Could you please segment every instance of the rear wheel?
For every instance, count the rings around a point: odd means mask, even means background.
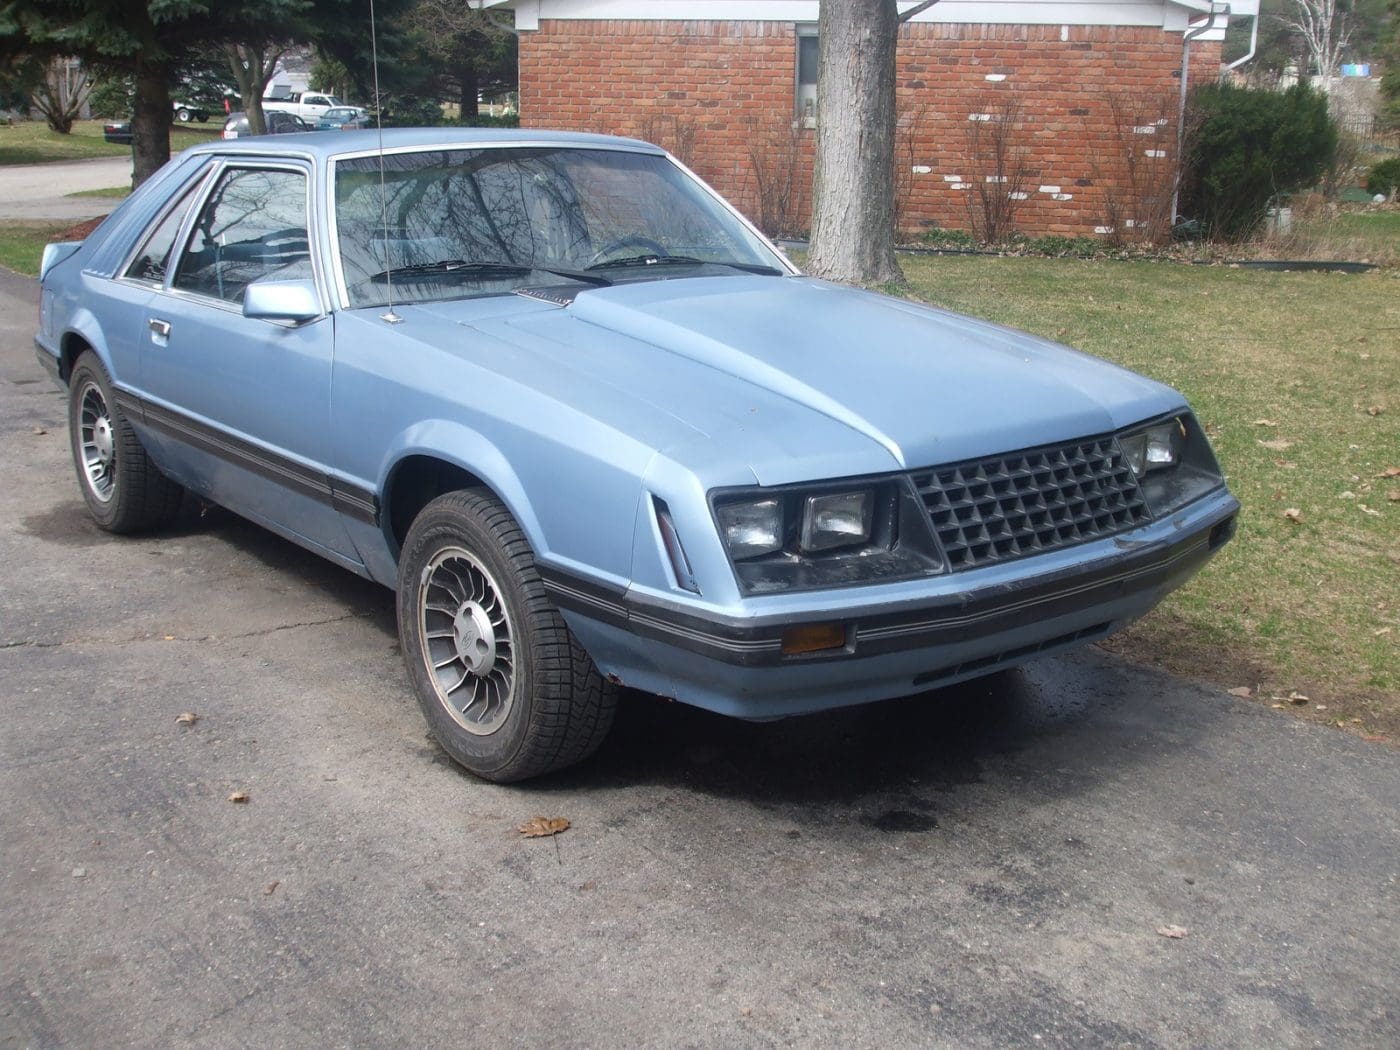
[[[69,378],[69,419],[70,445],[81,491],[93,519],[101,528],[116,533],[138,532],[169,523],[178,514],[184,490],[164,476],[154,464],[118,406],[102,363],[89,351],[79,358]]]
[[[434,736],[457,762],[480,777],[499,782],[517,781],[557,770],[588,757],[604,739],[614,716],[617,688],[602,678],[545,594],[529,544],[506,508],[492,494],[475,488],[451,493],[432,501],[412,523],[401,555],[398,590],[398,623],[403,656],[421,708]]]
[[[185,108],[181,108],[176,111],[176,116],[179,122],[184,123],[188,123],[192,119],[192,115],[191,111]]]

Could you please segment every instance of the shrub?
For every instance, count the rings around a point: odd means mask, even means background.
[[[973,233],[967,231],[936,228],[925,232],[922,238],[925,243],[937,247],[958,249],[967,248],[975,248],[981,243]]]
[[[462,126],[469,127],[492,128],[518,128],[520,124],[519,113],[507,113],[497,116],[486,113],[482,113],[475,116],[461,118],[458,123]]]
[[[1326,97],[1301,83],[1283,92],[1218,85],[1201,87],[1193,94],[1193,122],[1197,130],[1182,197],[1183,211],[1197,217],[1209,237],[1231,241],[1244,240],[1256,230],[1271,204],[1282,196],[1316,182],[1330,166],[1337,147],[1338,132],[1327,111]]]
[[[1371,194],[1383,194],[1388,197],[1395,193],[1400,186],[1400,157],[1394,157],[1379,163],[1372,167],[1368,176],[1366,184],[1366,191]]]
[[[1074,237],[1059,235],[1044,235],[1024,241],[1024,246],[1029,252],[1055,257],[1093,258],[1104,253],[1106,245],[1096,238],[1084,236]]]

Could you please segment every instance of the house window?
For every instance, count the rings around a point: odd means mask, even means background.
[[[796,116],[802,126],[811,128],[816,126],[817,108],[817,87],[819,54],[817,26],[797,26],[796,44],[797,48],[796,63],[797,71],[796,98]]]

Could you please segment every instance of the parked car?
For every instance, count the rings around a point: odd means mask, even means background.
[[[104,123],[104,140],[109,143],[118,144],[132,144],[133,138],[130,121]]]
[[[45,249],[37,357],[67,391],[72,453],[83,500],[100,527],[120,534],[160,528],[188,493],[223,505],[343,567],[396,589],[399,635],[409,678],[430,729],[452,757],[477,775],[502,782],[541,774],[586,757],[607,733],[620,683],[739,717],[764,720],[874,701],[967,679],[1107,636],[1144,614],[1232,537],[1237,511],[1203,430],[1180,394],[1156,382],[1045,340],[931,307],[806,277],[725,201],[653,145],[605,136],[517,131],[401,129],[351,132],[277,142],[218,142],[188,149],[135,191],[87,241]]]
[[[366,126],[368,122],[368,112],[360,107],[331,107],[316,122],[316,130],[350,130]]]
[[[275,111],[263,113],[267,134],[284,134],[306,132],[315,130],[311,124],[293,114]],[[246,113],[238,111],[228,115],[223,128],[222,138],[226,140],[250,137],[249,123]]]

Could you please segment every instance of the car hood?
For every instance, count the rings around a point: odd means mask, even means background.
[[[806,277],[743,276],[650,281],[578,290],[567,306],[549,306],[518,299],[522,308],[472,317],[469,303],[439,303],[423,308],[530,352],[511,356],[517,367],[550,363],[586,372],[617,395],[587,408],[597,414],[626,414],[629,401],[643,401],[685,425],[674,441],[692,446],[692,455],[745,460],[760,483],[779,483],[812,476],[809,460],[823,462],[826,477],[928,466],[1104,433],[1183,405],[1182,396],[1162,385],[1085,354],[1015,331],[938,309]]]

